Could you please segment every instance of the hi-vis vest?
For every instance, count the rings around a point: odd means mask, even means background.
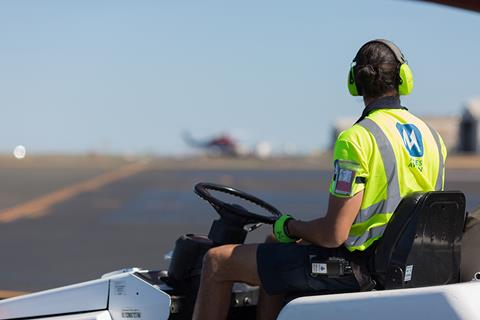
[[[351,196],[363,190],[364,192],[360,211],[351,227],[348,238],[344,245],[351,251],[366,249],[382,236],[391,217],[403,197],[415,191],[424,191],[443,190],[446,149],[439,134],[422,121],[404,109],[380,109],[371,113],[365,118],[339,135],[335,145],[334,156],[335,164],[352,163],[356,164],[354,176],[351,181],[351,189],[344,189],[346,184],[341,181],[343,175],[335,174],[330,185],[330,192],[335,196],[345,197]],[[338,190],[348,190],[351,192],[341,194]]]

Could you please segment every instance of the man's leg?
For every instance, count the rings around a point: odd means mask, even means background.
[[[264,287],[260,287],[260,291],[259,302],[257,308],[257,319],[266,320],[272,320],[276,319],[278,315],[284,304],[285,294],[271,295],[267,294],[263,288]]]
[[[257,264],[256,257],[257,245],[253,244],[251,245],[226,245],[210,249],[204,258],[200,286],[196,301],[193,315],[193,319],[199,320],[203,319],[207,320],[226,319],[229,311],[232,286],[234,282],[245,282],[251,285],[260,285],[260,281],[257,270]]]

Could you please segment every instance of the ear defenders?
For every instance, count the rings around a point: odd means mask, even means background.
[[[357,96],[362,95],[360,88],[356,86],[355,79],[355,68],[357,61],[356,61],[359,53],[365,45],[372,43],[381,43],[387,46],[391,50],[400,66],[397,71],[399,79],[398,92],[401,95],[407,95],[411,93],[413,89],[414,85],[413,76],[412,72],[403,54],[397,46],[392,42],[387,40],[381,39],[377,39],[368,42],[361,47],[357,53],[351,64],[350,70],[348,76],[348,90],[352,96]]]

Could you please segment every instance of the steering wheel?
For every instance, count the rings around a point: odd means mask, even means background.
[[[245,219],[246,224],[255,223],[260,223],[273,224],[281,214],[281,212],[273,206],[266,202],[254,196],[234,188],[212,183],[197,183],[194,188],[195,193],[203,199],[210,203],[222,218],[226,212],[231,213],[241,218]],[[210,190],[225,193],[248,201],[268,211],[272,216],[261,215],[247,210],[239,205],[226,203],[213,196],[209,191]]]

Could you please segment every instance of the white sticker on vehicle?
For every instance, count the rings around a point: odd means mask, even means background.
[[[413,269],[413,265],[408,265],[407,267],[406,265],[405,273],[404,282],[406,282],[411,281],[412,277]]]
[[[125,281],[113,281],[114,293],[115,295],[122,296],[127,295],[126,289],[126,285]]]
[[[123,309],[122,312],[122,318],[127,319],[137,319],[141,318],[141,312],[137,309]]]

